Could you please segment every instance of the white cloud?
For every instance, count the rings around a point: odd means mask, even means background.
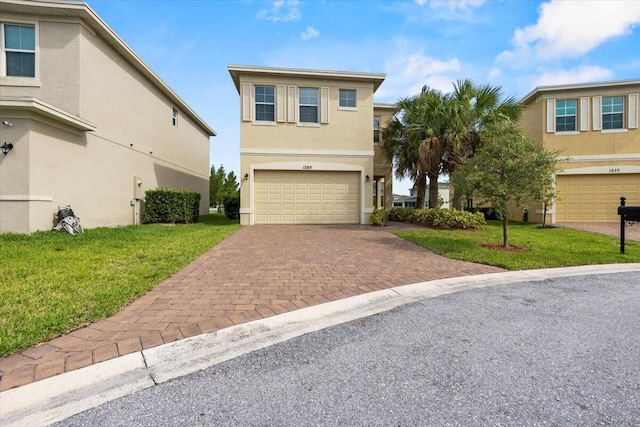
[[[498,68],[493,68],[489,71],[488,78],[491,82],[492,81],[499,79],[502,77],[502,71]]]
[[[299,0],[278,0],[273,2],[272,7],[267,9],[263,9],[258,12],[257,17],[269,21],[277,22],[281,21],[283,22],[299,20],[302,16],[302,14],[298,7],[299,5]]]
[[[301,32],[301,36],[303,40],[309,40],[313,38],[320,36],[320,32],[316,29],[310,26],[302,33]]]
[[[552,0],[540,6],[540,14],[537,24],[516,29],[512,42],[515,46],[513,50],[503,52],[497,59],[510,63],[518,63],[524,65],[532,60],[549,60],[565,57],[578,57],[613,38],[627,34],[636,26],[640,24],[640,1],[603,0],[581,1],[570,1]]]
[[[462,67],[460,61],[456,58],[444,61],[430,57],[421,52],[407,54],[402,54],[388,59],[385,65],[386,79],[380,90],[376,92],[376,99],[383,99],[388,102],[394,102],[400,98],[418,94],[424,85],[446,92],[452,91],[452,84],[459,75]]]
[[[559,70],[547,70],[539,74],[532,78],[532,87],[551,85],[605,81],[614,77],[614,73],[611,70],[597,66],[580,66],[573,69]]]

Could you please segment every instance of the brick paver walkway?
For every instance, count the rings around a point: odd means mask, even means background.
[[[309,306],[391,287],[436,279],[502,271],[498,268],[447,259],[396,237],[384,229],[367,226],[252,226],[242,228],[170,278],[111,317],[0,360],[0,390],[5,390],[144,349],[203,333]]]

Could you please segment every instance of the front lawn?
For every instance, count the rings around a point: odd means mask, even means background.
[[[65,233],[39,232],[29,236],[12,234],[0,235],[1,258],[0,267],[0,357],[7,355],[115,313],[123,306],[145,293],[215,245],[240,227],[236,221],[227,220],[223,214],[200,216],[200,223],[185,225],[149,225],[92,229],[80,235],[72,236]]]
[[[509,223],[509,244],[527,248],[525,252],[509,252],[482,247],[484,244],[502,244],[502,224],[498,221],[489,221],[482,231],[454,230],[439,230],[429,229],[396,231],[394,234],[446,257],[456,259],[497,266],[510,270],[532,269],[597,264],[640,262],[640,242],[627,241],[624,255],[620,254],[618,238],[611,237],[564,228],[538,228],[536,224]]]

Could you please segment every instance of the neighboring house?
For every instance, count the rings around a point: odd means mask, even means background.
[[[638,127],[638,110],[640,87],[640,80],[619,81],[538,87],[523,98],[524,113],[521,122],[523,129],[533,139],[542,143],[549,150],[560,150],[560,161],[558,165],[562,170],[556,174],[556,190],[558,199],[550,210],[550,222],[602,222],[619,221],[617,210],[621,196],[627,197],[627,205],[640,205],[640,131]],[[542,206],[538,205],[529,208],[529,221],[541,221]],[[512,212],[516,218],[523,213]]]
[[[0,4],[0,117],[5,124],[0,125],[0,144],[13,148],[5,155],[0,154],[0,232],[28,233],[52,228],[54,215],[59,206],[70,204],[85,228],[123,225],[138,223],[145,190],[159,187],[200,192],[202,197],[200,208],[202,214],[208,213],[209,138],[216,133],[124,43],[88,5],[79,2],[3,0]]]
[[[417,194],[416,188],[415,187],[410,190],[410,195],[393,195],[393,207],[405,207],[416,208]],[[438,197],[443,203],[439,208],[448,209],[450,205],[449,204],[450,193],[449,191],[450,185],[448,182],[444,183],[438,182]],[[427,183],[426,190],[425,207],[429,208],[428,192],[429,194],[429,186]]]
[[[373,94],[384,80],[385,74],[379,74],[229,65],[228,69],[240,96],[241,224],[313,224],[317,223],[338,224],[367,224],[374,206],[392,207],[392,200],[383,196],[392,194],[392,164],[377,147],[381,123],[385,123],[395,110],[391,105],[373,105]]]

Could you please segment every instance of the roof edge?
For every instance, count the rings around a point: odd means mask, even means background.
[[[374,84],[374,93],[385,79],[387,74],[381,73],[373,73],[348,71],[326,70],[295,68],[237,65],[231,64],[227,66],[228,70],[231,75],[236,87],[239,91],[239,73],[254,74],[277,75],[292,75],[310,77],[323,78],[340,79],[372,81]]]
[[[538,94],[544,92],[567,90],[574,90],[601,87],[614,87],[630,85],[640,85],[640,79],[628,79],[624,80],[592,82],[569,84],[550,85],[544,86],[538,86],[531,91],[520,100],[520,103],[525,103],[527,102]]]

